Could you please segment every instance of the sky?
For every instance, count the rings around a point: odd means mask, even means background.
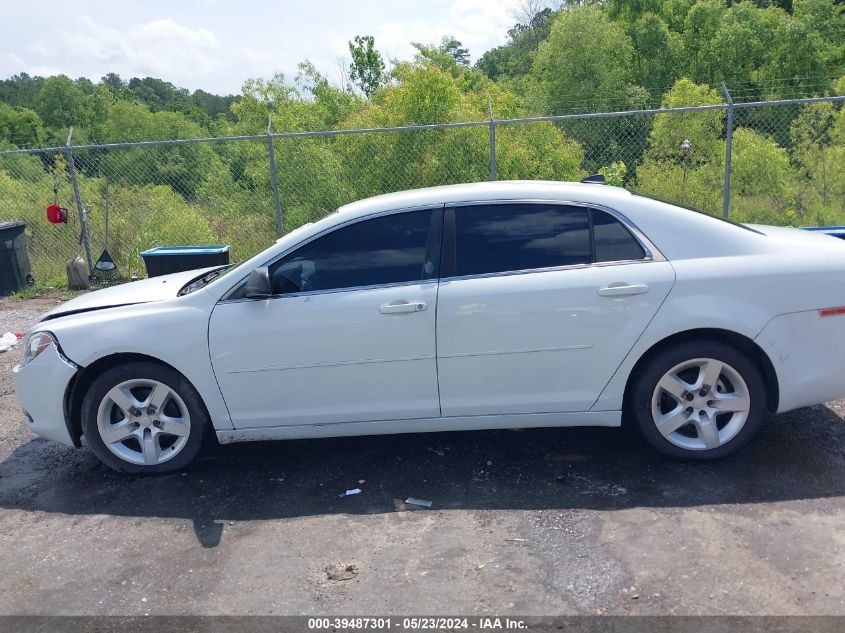
[[[33,75],[65,74],[73,78],[84,76],[96,81],[107,72],[117,72],[122,78],[153,76],[193,90],[200,88],[216,94],[238,94],[246,77],[269,77],[280,71],[293,80],[298,63],[309,58],[334,84],[340,80],[340,59],[350,62],[347,42],[358,34],[374,35],[377,47],[385,59],[410,59],[414,52],[410,42],[437,43],[445,35],[453,35],[470,50],[473,61],[485,51],[504,42],[521,0],[489,0],[355,1],[319,0],[309,2],[213,0],[87,0],[35,2],[0,0],[3,22],[0,26],[0,79],[23,71]]]

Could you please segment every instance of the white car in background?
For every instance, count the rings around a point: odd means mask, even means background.
[[[710,459],[735,453],[753,437],[768,415],[845,396],[845,245],[835,238],[787,228],[741,226],[605,185],[531,181],[455,185],[384,195],[350,204],[318,222],[301,227],[240,266],[152,278],[80,296],[48,313],[28,334],[23,362],[15,369],[16,392],[29,427],[40,436],[79,447],[81,436],[107,466],[134,473],[163,472],[185,467],[213,431],[219,442],[498,428],[635,425],[652,447],[673,458]]]

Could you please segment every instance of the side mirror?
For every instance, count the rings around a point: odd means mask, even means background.
[[[268,267],[258,267],[251,272],[244,289],[244,297],[254,299],[271,297],[273,294]]]

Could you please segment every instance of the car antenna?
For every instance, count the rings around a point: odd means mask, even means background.
[[[588,176],[580,181],[581,183],[592,184],[607,184],[604,175],[600,174],[593,174]]]

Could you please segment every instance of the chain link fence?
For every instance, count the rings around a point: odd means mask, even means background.
[[[0,152],[0,219],[25,219],[32,272],[39,284],[58,285],[64,282],[65,262],[79,253],[92,264],[106,245],[125,277],[145,276],[139,253],[154,246],[229,244],[233,261],[247,259],[286,232],[327,215],[345,203],[381,193],[442,184],[509,179],[577,180],[591,173],[603,173],[609,182],[739,221],[788,225],[845,224],[845,96],[734,103],[725,89],[725,102],[703,106],[563,115],[502,120],[491,119],[434,125],[74,146],[70,137],[67,146]],[[50,225],[44,208],[55,201],[70,211],[68,224]],[[80,244],[81,215],[87,215],[91,254]]]

